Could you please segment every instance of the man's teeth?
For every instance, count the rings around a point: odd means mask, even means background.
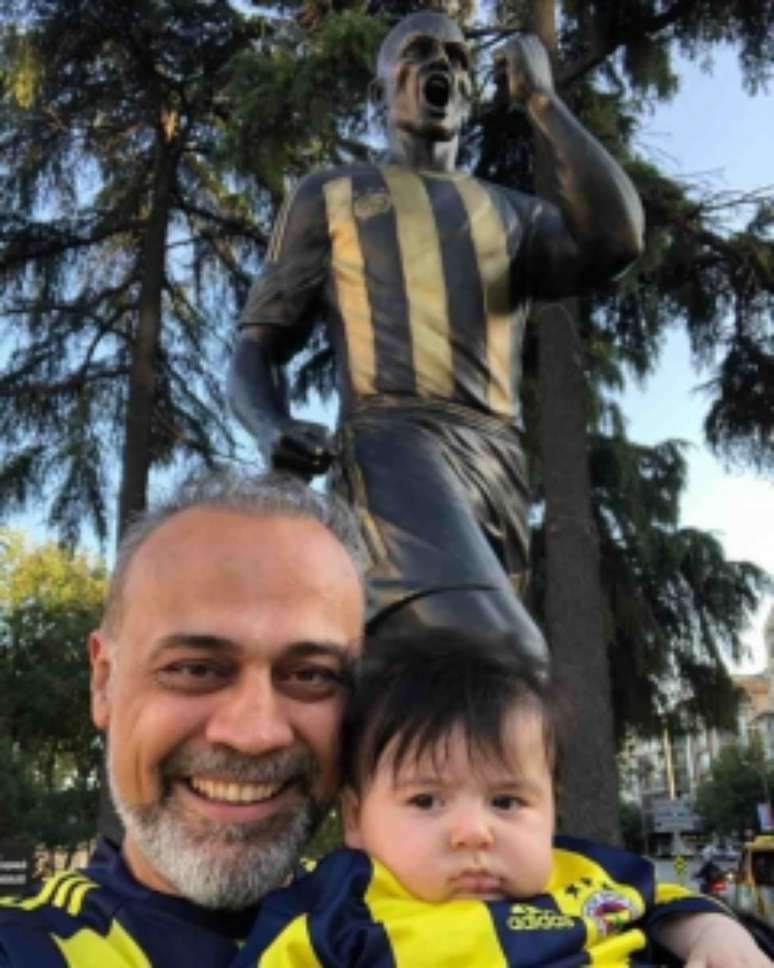
[[[236,803],[256,802],[268,799],[275,795],[282,787],[282,783],[238,783],[231,781],[221,781],[197,777],[190,777],[189,781],[192,788],[198,793],[210,799]]]

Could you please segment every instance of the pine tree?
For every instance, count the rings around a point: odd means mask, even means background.
[[[229,4],[158,0],[121,4],[98,0],[3,3],[1,95],[3,163],[0,173],[0,277],[3,281],[2,312],[9,355],[0,382],[0,506],[50,502],[50,523],[72,541],[86,521],[103,538],[108,528],[107,498],[118,459],[122,470],[117,531],[145,505],[149,472],[182,457],[206,461],[231,444],[221,387],[227,328],[243,299],[265,237],[263,225],[270,199],[265,191],[247,192],[224,160],[220,144],[230,108],[223,95],[233,57],[272,31],[262,18],[244,16]]]

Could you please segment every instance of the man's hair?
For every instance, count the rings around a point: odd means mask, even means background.
[[[317,521],[328,529],[347,551],[362,582],[365,568],[365,553],[355,517],[339,498],[318,493],[294,475],[273,472],[251,476],[229,469],[219,469],[190,477],[175,489],[172,496],[137,516],[127,529],[118,547],[103,617],[103,628],[109,633],[115,632],[121,621],[123,591],[130,565],[140,547],[151,534],[177,514],[196,508],[212,508],[255,517],[277,517],[308,518]]]
[[[548,766],[556,775],[561,747],[562,701],[554,683],[546,673],[545,667],[524,654],[516,635],[473,635],[457,630],[436,627],[390,638],[366,641],[344,726],[343,763],[345,781],[360,793],[373,777],[388,747],[394,774],[407,759],[413,761],[426,754],[442,757],[453,731],[461,729],[472,761],[476,757],[507,762],[504,732],[507,717],[516,710],[536,714],[542,719],[544,746]]]

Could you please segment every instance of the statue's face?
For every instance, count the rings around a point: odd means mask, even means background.
[[[455,138],[468,113],[470,95],[469,54],[463,35],[455,23],[443,15],[431,13],[421,13],[403,19],[386,38],[379,55],[378,78],[382,100],[386,108],[390,127],[402,130],[430,140],[447,141]]]

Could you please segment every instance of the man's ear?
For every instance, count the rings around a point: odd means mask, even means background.
[[[360,826],[360,799],[352,787],[346,786],[341,793],[341,805],[344,834],[344,839],[347,846],[355,848],[362,848],[362,840]]]
[[[93,722],[98,729],[106,729],[109,722],[110,705],[109,696],[113,657],[111,647],[101,630],[96,630],[90,634],[88,641],[88,647],[91,670],[90,686],[91,692],[91,713]]]

